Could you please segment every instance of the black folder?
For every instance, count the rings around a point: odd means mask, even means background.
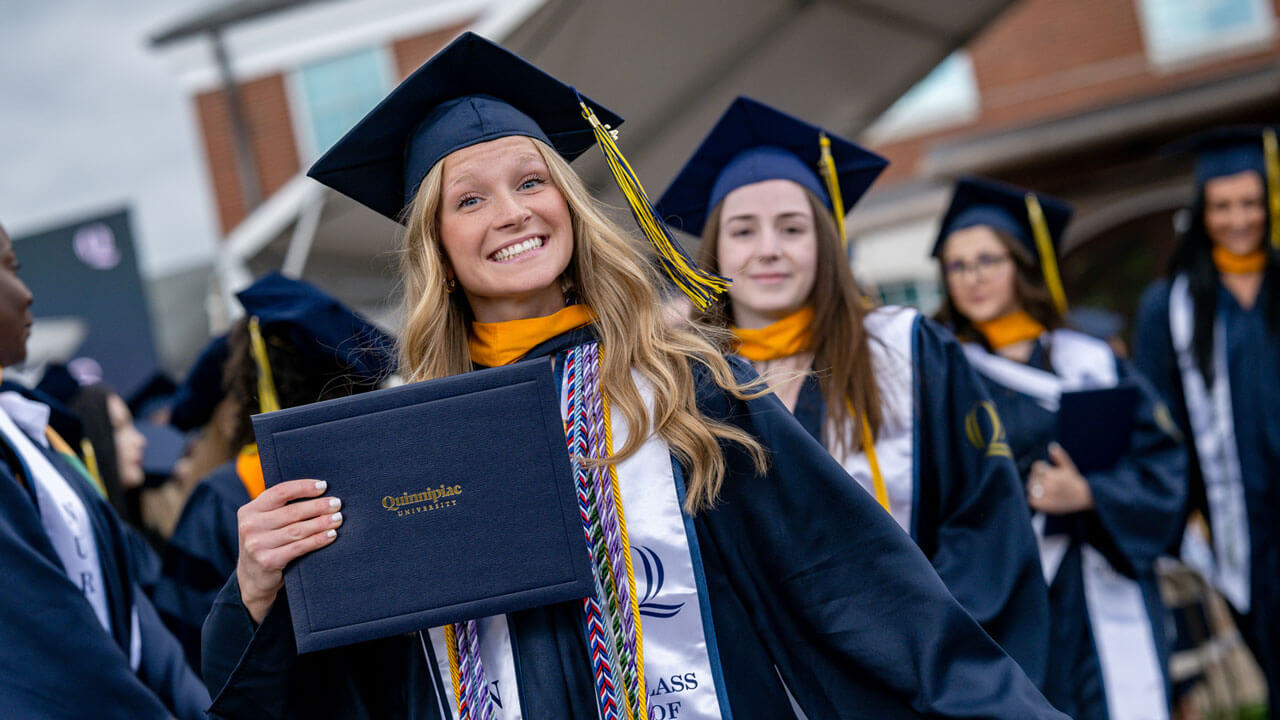
[[[1082,474],[1112,469],[1131,450],[1133,419],[1139,396],[1137,387],[1129,382],[1109,388],[1068,392],[1061,394],[1058,414],[1057,439]]]
[[[327,480],[328,495],[341,498],[344,521],[333,543],[290,564],[284,575],[298,652],[303,653],[496,614],[583,598],[593,591],[593,583],[551,363],[547,358],[253,416],[266,485],[303,477]]]

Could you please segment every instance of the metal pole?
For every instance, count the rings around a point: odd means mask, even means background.
[[[220,29],[215,27],[209,33],[222,84],[232,131],[236,167],[246,216],[260,204],[262,198],[262,190],[250,141],[250,134],[239,93],[238,85],[235,79]]]

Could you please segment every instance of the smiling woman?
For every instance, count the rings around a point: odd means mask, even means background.
[[[355,528],[333,533],[325,484],[303,479],[277,484],[241,509],[240,562],[205,624],[204,667],[219,718],[300,717],[708,719],[787,717],[796,703],[810,718],[855,716],[870,707],[878,717],[1059,718],[1017,667],[958,605],[905,535],[772,398],[755,390],[750,369],[721,355],[716,332],[661,321],[656,258],[686,291],[704,275],[653,232],[651,211],[636,210],[656,250],[637,243],[610,219],[567,163],[599,139],[611,159],[621,158],[605,127],[621,120],[502,48],[467,33],[413,74],[311,170],[327,184],[406,224],[403,262],[405,309],[401,371],[415,382],[527,358],[545,358],[555,369],[595,591],[582,599],[297,657],[280,575],[286,563],[330,542],[365,543]],[[352,588],[357,601],[376,602],[377,586]],[[631,199],[644,199],[633,177],[621,177]],[[438,538],[441,549],[451,549],[474,538]],[[470,452],[503,452],[504,438]],[[386,428],[410,437],[418,428]]]

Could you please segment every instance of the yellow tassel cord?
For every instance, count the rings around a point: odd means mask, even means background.
[[[453,625],[449,624],[443,627],[447,649],[449,667],[455,702],[458,707],[459,717],[462,717],[461,698],[461,686],[459,664],[459,660],[456,637]]]
[[[88,438],[82,438],[80,445],[84,464],[86,469],[97,485],[101,487],[105,494],[105,486],[93,446]]]
[[[1277,136],[1275,130],[1269,128],[1263,131],[1263,142],[1268,191],[1270,228],[1270,244],[1273,249],[1280,249],[1280,149],[1277,145]]]
[[[883,476],[878,461],[874,445],[874,441],[867,416],[864,412],[860,417],[860,424],[862,449],[867,458],[872,478],[874,498],[886,511],[891,513],[891,506]],[[851,418],[855,413],[851,403],[846,397],[846,406]]]
[[[261,333],[259,319],[255,316],[250,319],[249,326],[252,353],[258,372],[258,380],[259,410],[264,413],[277,411],[281,409],[271,371],[265,342]]]
[[[616,182],[626,198],[637,222],[658,253],[660,262],[669,277],[700,310],[705,310],[731,285],[728,279],[701,269],[683,251],[657,216],[641,184],[615,142],[617,132],[601,123],[590,108],[580,100],[583,116],[590,124]]]
[[[830,149],[831,143],[826,134],[822,133],[819,138],[820,148],[820,172],[825,182],[828,191],[839,236],[843,247],[847,248],[848,240],[846,232],[844,206],[840,190],[837,169]]]
[[[1065,293],[1061,280],[1052,241],[1043,211],[1035,193],[1027,193],[1025,197],[1026,206],[1041,264],[1042,271],[1046,285],[1059,312],[1065,316],[1068,309]]]
[[[647,693],[644,670],[643,634],[641,624],[635,580],[628,533],[620,488],[615,465],[610,462],[608,469],[615,505],[618,510],[620,541],[623,548],[627,549],[624,554],[631,609],[635,624],[636,653],[638,698],[628,698],[627,708],[629,716],[642,719],[649,717],[647,706]],[[613,454],[610,408],[607,394],[602,394],[606,452],[610,458]],[[633,702],[639,704],[633,710],[630,706]]]

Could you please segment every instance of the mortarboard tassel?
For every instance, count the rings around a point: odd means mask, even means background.
[[[1037,196],[1033,193],[1027,193],[1025,197],[1026,206],[1036,245],[1040,258],[1043,277],[1055,304],[1064,316],[1068,310],[1065,294],[1061,280],[1052,241],[1045,217]]]
[[[264,413],[281,410],[267,354],[266,345],[260,330],[259,319],[255,316],[250,318],[249,325],[252,352],[258,371],[258,380],[259,410]]]
[[[1277,146],[1277,137],[1274,129],[1269,128],[1263,131],[1263,142],[1269,210],[1270,242],[1272,248],[1280,251],[1280,150]]]
[[[688,257],[671,235],[666,226],[657,216],[641,184],[615,142],[615,131],[600,122],[592,111],[579,96],[579,102],[584,117],[590,124],[616,182],[626,198],[637,222],[657,251],[664,270],[671,279],[700,310],[706,310],[715,299],[729,287],[731,280],[702,269]]]
[[[825,183],[828,191],[839,236],[842,243],[842,247],[847,248],[848,240],[846,233],[844,207],[840,190],[838,174],[830,149],[831,143],[825,132],[819,135],[820,151],[820,173]]]

